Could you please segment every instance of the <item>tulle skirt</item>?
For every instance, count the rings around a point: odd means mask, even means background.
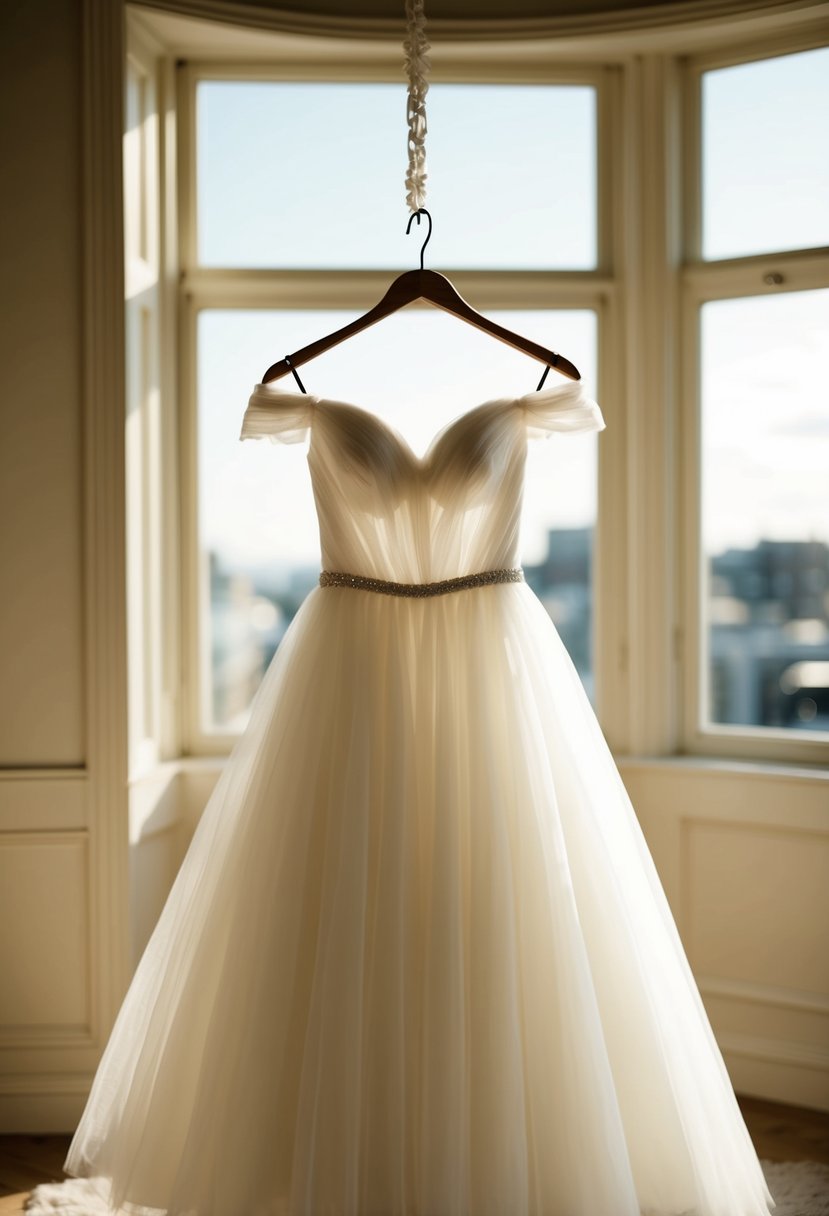
[[[299,611],[256,692],[248,726],[221,773],[118,1015],[65,1163],[66,1173],[106,1179],[110,1204],[146,1216],[553,1216],[764,1216],[774,1207],[641,829],[581,683],[553,624],[527,585],[506,583],[419,600],[335,587],[314,589]]]

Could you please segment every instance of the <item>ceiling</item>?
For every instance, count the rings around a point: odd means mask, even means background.
[[[431,20],[462,20],[483,21],[495,19],[536,18],[551,18],[565,16],[580,16],[638,9],[657,9],[675,4],[675,0],[425,0],[424,7],[427,22]],[[310,14],[343,18],[363,18],[401,20],[404,14],[404,0],[296,0],[280,3],[276,0],[252,0],[257,7],[276,9],[291,9]]]

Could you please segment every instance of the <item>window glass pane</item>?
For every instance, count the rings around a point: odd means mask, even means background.
[[[703,199],[703,257],[713,259],[829,244],[829,47],[813,50],[706,72],[702,79]]]
[[[344,324],[353,312],[202,311],[198,331],[198,513],[201,595],[203,729],[241,730],[246,724],[250,700],[294,612],[318,579],[320,567],[319,540],[307,466],[300,446],[238,441],[242,417],[250,390],[281,352],[298,348]],[[420,455],[444,423],[487,399],[531,391],[539,381],[539,364],[437,309],[412,309],[388,318],[303,367],[301,376],[309,392],[367,407],[395,425]],[[596,496],[596,433],[530,443],[522,533],[522,556],[527,579],[550,612],[588,690],[592,693],[590,572]],[[580,368],[588,392],[595,393],[596,318],[592,311],[488,313],[492,318],[565,354]]]
[[[704,582],[708,677],[703,712],[710,722],[812,731],[829,731],[829,394],[829,289],[706,303],[702,310],[702,533],[707,577]]]
[[[405,177],[407,170],[406,90],[403,84],[204,81],[197,85],[199,261],[208,266],[372,268],[417,266],[420,245],[417,224],[406,237]],[[427,96],[427,205],[435,222],[426,265],[456,268],[594,268],[596,264],[595,88],[585,86],[433,84]]]

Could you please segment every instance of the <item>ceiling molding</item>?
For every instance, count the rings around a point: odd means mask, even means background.
[[[624,0],[583,0],[576,11],[561,11],[556,15],[458,18],[428,17],[428,39],[435,44],[572,39],[662,31],[666,32],[757,17],[765,19],[801,17],[805,19],[829,19],[829,5],[822,0],[669,0],[628,6]],[[142,0],[142,7],[181,17],[224,23],[240,28],[319,39],[352,39],[399,44],[405,31],[402,17],[345,15],[341,10],[347,7],[351,14],[358,5],[329,0],[330,12],[301,11],[278,7],[266,0],[250,4],[233,0]],[[402,9],[403,0],[374,0],[371,8]],[[514,12],[521,11],[521,0],[502,5]],[[572,8],[572,0],[560,0],[560,9]],[[527,7],[534,7],[533,0],[526,0]]]

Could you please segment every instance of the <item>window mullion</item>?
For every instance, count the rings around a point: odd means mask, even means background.
[[[712,262],[695,262],[685,267],[682,278],[699,301],[764,294],[776,294],[781,290],[807,290],[826,286],[829,281],[829,252],[825,249],[777,252],[733,260]],[[782,274],[782,281],[767,282],[767,274]]]
[[[293,270],[205,269],[197,268],[181,273],[181,292],[199,308],[241,307],[245,308],[338,309],[367,310],[381,298],[395,277],[395,270]],[[614,291],[611,277],[597,272],[469,271],[444,270],[460,293],[478,310],[512,309],[595,308]]]
[[[628,633],[626,653],[629,694],[629,717],[626,750],[633,754],[672,754],[677,744],[675,584],[674,425],[678,380],[675,353],[678,329],[678,274],[681,258],[675,218],[679,213],[681,183],[673,149],[678,147],[678,77],[675,63],[665,55],[650,54],[637,57],[629,66],[626,95],[627,149],[624,191],[625,219],[623,285],[625,315],[628,319],[625,331],[628,517]]]

